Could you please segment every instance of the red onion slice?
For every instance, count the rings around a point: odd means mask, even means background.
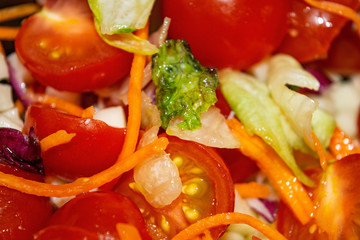
[[[264,219],[270,223],[274,222],[275,221],[278,208],[278,202],[276,201],[266,199],[250,198],[251,199],[247,199],[247,202],[251,208],[263,217],[264,217]]]

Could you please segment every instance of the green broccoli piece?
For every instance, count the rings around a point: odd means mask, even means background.
[[[201,66],[199,61],[195,59],[186,40],[168,40],[159,48],[159,52],[152,57],[152,78],[154,83],[157,87],[156,92],[156,102],[161,114],[162,127],[166,129],[169,124],[170,120],[177,116],[183,117],[184,121],[179,124],[179,128],[189,130],[193,130],[201,127],[200,117],[201,113],[206,112],[210,106],[214,105],[217,100],[215,91],[218,85],[217,70]]]

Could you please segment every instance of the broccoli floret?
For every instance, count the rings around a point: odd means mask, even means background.
[[[177,116],[183,117],[185,120],[178,125],[181,129],[193,130],[201,127],[200,117],[201,113],[206,112],[210,106],[214,105],[217,100],[215,91],[218,85],[217,70],[201,66],[199,61],[195,59],[186,40],[168,40],[159,48],[159,52],[152,57],[152,78],[154,83],[157,87],[156,92],[156,102],[161,114],[162,126],[166,129],[171,119]]]

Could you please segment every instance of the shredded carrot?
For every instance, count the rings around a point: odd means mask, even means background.
[[[237,191],[242,198],[265,198],[269,196],[270,194],[270,190],[267,186],[254,182],[250,182],[248,183],[238,183],[234,185]]]
[[[95,113],[96,112],[94,106],[91,106],[83,110],[82,114],[81,115],[82,118],[93,118],[93,116]]]
[[[165,150],[168,143],[168,139],[163,137],[158,139],[127,157],[126,157],[122,163],[118,162],[109,168],[90,177],[85,177],[79,178],[73,182],[61,185],[56,185],[34,181],[15,176],[15,175],[0,172],[0,185],[26,193],[34,195],[52,197],[65,197],[72,196],[89,191],[111,181],[119,176],[135,167],[138,163],[154,154]]]
[[[340,159],[346,156],[351,154],[360,153],[360,147],[354,143],[350,137],[347,134],[337,127],[336,127],[333,134],[332,139],[331,137],[329,148],[331,152],[332,152],[336,159]]]
[[[312,137],[314,141],[314,147],[319,157],[320,161],[320,165],[323,170],[325,170],[327,166],[328,160],[329,160],[328,157],[330,155],[327,155],[324,148],[323,148],[321,143],[314,132],[312,132]]]
[[[48,150],[53,147],[64,144],[69,143],[72,139],[72,138],[76,136],[76,133],[68,133],[64,130],[60,130],[44,138],[40,141],[41,151],[44,152]]]
[[[259,237],[253,236],[252,235],[252,240],[261,240]]]
[[[357,13],[357,11],[352,9],[352,8],[346,6],[339,3],[338,3],[327,1],[307,0],[304,0],[306,3],[312,6],[323,10],[329,12],[336,14],[351,20],[356,24],[358,31],[359,37],[360,35],[360,17]]]
[[[17,109],[20,115],[21,114],[25,112],[25,107],[22,102],[18,99],[15,101],[15,106]]]
[[[119,236],[121,240],[141,240],[141,237],[136,227],[130,224],[122,223],[117,223],[116,226],[117,231]]]
[[[84,111],[81,107],[65,100],[49,95],[37,93],[32,95],[31,97],[34,102],[35,102],[43,104],[63,111],[69,114],[81,117],[83,115]]]
[[[34,13],[40,9],[39,5],[32,3],[26,3],[28,4],[23,4],[0,9],[0,22],[2,22],[20,18],[30,15]]]
[[[129,155],[135,151],[138,139],[141,121],[141,92],[143,76],[143,71],[145,67],[146,61],[146,55],[134,54],[134,56],[130,73],[129,87],[128,94],[128,98],[129,112],[127,124],[127,131],[123,146],[122,151],[118,159],[119,162],[125,157]],[[149,25],[148,22],[144,29],[137,30],[136,35],[141,38],[146,39],[148,38]]]
[[[275,229],[274,229],[257,219],[249,215],[244,214],[235,212],[228,213],[223,213],[210,216],[202,219],[184,229],[175,236],[172,240],[184,240],[193,239],[197,236],[203,233],[207,230],[214,227],[231,224],[238,223],[247,224],[262,233],[271,240],[287,240],[284,236]]]
[[[19,30],[19,27],[12,27],[0,26],[0,39],[3,40],[13,40],[15,39],[17,34]]]
[[[4,55],[5,55],[5,51],[1,42],[0,40],[0,53]]]
[[[204,238],[203,236],[202,240],[213,240],[213,239],[209,230],[205,230],[207,231],[204,231]]]
[[[314,209],[314,206],[309,196],[303,186],[296,178],[282,160],[270,146],[265,143],[262,139],[255,135],[251,136],[248,133],[241,123],[235,119],[228,119],[227,123],[231,129],[239,139],[241,146],[239,150],[245,155],[254,160],[258,166],[269,179],[279,193],[282,199],[290,208],[301,223],[305,224],[311,220]]]

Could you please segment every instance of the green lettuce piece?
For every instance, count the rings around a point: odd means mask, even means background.
[[[201,127],[200,117],[201,113],[207,111],[210,106],[214,105],[217,100],[215,92],[218,85],[217,72],[216,70],[201,66],[199,62],[195,59],[190,50],[189,46],[185,40],[168,40],[159,48],[159,52],[152,57],[152,78],[154,83],[157,87],[156,92],[156,102],[161,114],[162,126],[166,129],[171,119],[177,116],[184,118],[184,121],[179,124],[179,128],[189,130],[193,130]]]
[[[331,115],[324,111],[318,108],[313,114],[312,121],[312,128],[317,137],[322,145],[325,149],[329,147],[330,141],[331,138],[336,127],[336,122],[334,118]]]
[[[246,74],[230,70],[225,70],[219,73],[221,91],[234,112],[239,119],[244,125],[247,131],[251,134],[255,134],[260,137],[275,150],[300,181],[309,186],[313,186],[314,184],[312,180],[303,172],[297,164],[293,155],[292,146],[288,140],[287,133],[283,129],[291,129],[290,125],[284,119],[280,109],[272,99],[266,84]],[[296,136],[292,135],[292,139],[296,141]]]
[[[148,55],[152,55],[159,51],[156,46],[152,44],[147,40],[142,39],[133,34],[132,32],[138,29],[144,28],[147,22],[155,0],[88,0],[89,5],[94,15],[95,26],[98,33],[103,40],[110,45],[124,50],[130,52]]]

